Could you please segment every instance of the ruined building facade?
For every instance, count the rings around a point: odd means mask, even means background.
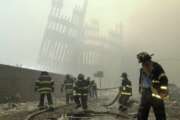
[[[54,72],[65,73],[71,73],[76,75],[77,73],[82,72],[88,75],[92,76],[96,71],[100,70],[104,72],[106,80],[113,79],[118,79],[120,72],[120,66],[121,60],[120,62],[121,50],[121,31],[117,29],[111,32],[107,35],[101,35],[100,29],[98,23],[85,24],[85,19],[86,9],[89,1],[84,0],[84,5],[80,8],[74,8],[72,14],[71,18],[66,17],[61,14],[63,7],[63,0],[52,0],[52,7],[48,18],[48,22],[44,33],[43,40],[40,51],[39,59],[39,63],[43,69],[46,69]],[[117,78],[112,78],[115,77]]]

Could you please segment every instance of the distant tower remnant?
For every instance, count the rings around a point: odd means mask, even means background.
[[[66,71],[73,71],[75,70],[71,69],[76,67],[79,59],[78,56],[79,52],[81,48],[79,47],[81,43],[83,34],[82,35],[87,4],[87,0],[85,0],[83,7],[81,8],[76,7],[73,10],[72,18],[68,18],[67,16],[62,16],[61,12],[63,8],[63,0],[53,0],[52,2],[52,6],[51,10],[49,14],[48,21],[44,34],[39,56],[39,63],[43,68],[47,68],[53,71],[57,71],[61,72],[61,70]]]
[[[70,18],[62,15],[63,4],[63,0],[52,0],[52,6],[51,10],[49,14],[48,21],[44,34],[39,56],[39,65],[45,69],[55,72],[61,73],[65,73],[76,74],[82,72],[87,75],[93,75],[97,71],[103,71],[103,75],[104,82],[102,82],[102,86],[105,86],[105,80],[115,80],[119,79],[119,75],[122,71],[121,70],[122,40],[122,27],[118,26],[113,30],[109,31],[107,34],[101,33],[100,28],[100,24],[98,20],[95,20],[90,23],[85,23],[86,10],[88,5],[88,0],[84,0],[84,3],[82,7],[75,7],[72,12],[72,17]]]

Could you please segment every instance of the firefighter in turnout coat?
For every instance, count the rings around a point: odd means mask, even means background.
[[[155,114],[156,120],[166,120],[165,106],[164,101],[168,96],[168,79],[161,65],[151,60],[152,56],[153,55],[150,55],[146,52],[142,52],[137,55],[138,62],[142,64],[142,68],[140,70],[139,89],[139,91],[142,95],[139,109],[138,114],[138,120],[148,120],[148,117],[151,106],[152,107]]]
[[[88,99],[89,84],[90,84],[88,80],[85,80],[84,76],[83,74],[79,74],[78,77],[78,79],[75,84],[74,89],[74,99],[76,104],[76,108],[78,108],[82,106],[82,107],[85,111],[88,107],[87,103]]]
[[[72,102],[73,100],[73,90],[74,78],[72,77],[68,74],[69,75],[66,75],[64,82],[64,83],[61,88],[61,91],[62,93],[65,88],[66,101],[66,104],[69,104],[71,100]]]
[[[40,101],[38,106],[40,110],[41,109],[45,108],[44,103],[45,97],[47,97],[48,105],[49,109],[53,109],[53,102],[51,93],[54,92],[54,80],[53,82],[51,78],[48,73],[49,72],[43,71],[45,72],[41,72],[41,74],[37,81],[35,83],[35,91],[39,92],[40,96]]]
[[[120,103],[119,109],[120,111],[124,111],[127,110],[128,102],[131,95],[132,97],[132,86],[131,82],[128,78],[127,73],[122,73],[121,78],[122,76],[122,86],[120,88],[120,92],[119,105]]]

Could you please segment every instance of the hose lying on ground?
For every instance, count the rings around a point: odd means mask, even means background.
[[[116,96],[113,101],[106,105],[103,105],[106,107],[111,106],[118,100],[121,95],[121,91],[120,90]]]

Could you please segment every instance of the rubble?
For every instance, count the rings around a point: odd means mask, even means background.
[[[174,84],[169,84],[169,96],[170,94],[169,99],[170,100],[166,101],[166,106],[167,116],[173,120],[178,120],[180,115],[180,88]]]
[[[0,118],[2,116],[14,114],[25,111],[32,111],[36,109],[36,104],[38,103],[32,102],[28,102],[26,103],[9,103],[1,104],[0,107]]]
[[[120,118],[116,117],[116,114],[119,114],[118,107],[118,102],[117,102],[113,105],[109,107],[104,107],[103,105],[108,103],[112,101],[116,95],[118,91],[119,90],[111,90],[109,91],[101,91],[99,94],[98,99],[93,99],[91,98],[89,102],[89,111],[94,111],[97,113],[106,113],[110,112],[114,114],[114,115],[107,114],[97,115],[99,114],[94,114],[88,117],[89,120],[117,120]],[[9,104],[1,104],[0,107],[0,120],[4,117],[1,116],[12,116],[11,118],[9,117],[9,119],[2,119],[3,120],[22,120],[20,119],[15,119],[14,115],[19,116],[23,115],[26,116],[31,112],[35,110],[37,105],[37,103],[35,102],[28,102],[26,103],[22,103],[7,105]],[[179,97],[176,97],[180,95],[180,88],[179,88],[175,85],[171,85],[169,86],[170,90],[170,98],[167,102],[166,100],[166,107],[167,115],[168,119],[173,120],[178,120],[180,115],[180,106],[179,108],[180,102]],[[58,120],[64,120],[65,114],[76,111],[76,113],[83,111],[82,109],[77,110],[73,108],[75,107],[73,106],[69,106],[71,107],[65,108],[61,107],[57,110],[54,112],[48,112],[44,114],[37,117],[37,120],[41,120],[44,117],[50,117],[55,118]],[[127,112],[123,113],[124,115],[128,115],[131,117],[136,114],[139,106],[139,102],[135,99],[135,101],[132,106],[133,107],[129,108]],[[65,105],[65,100],[63,100],[55,99],[55,106],[59,106]],[[153,111],[151,109],[150,116],[150,120],[155,120]],[[82,120],[85,120],[86,115]],[[123,118],[120,119],[123,120]]]
[[[180,88],[178,87],[174,84],[169,84],[169,90],[170,98],[170,102],[171,104],[170,105],[175,107],[176,105],[176,107],[179,106],[180,106]]]

